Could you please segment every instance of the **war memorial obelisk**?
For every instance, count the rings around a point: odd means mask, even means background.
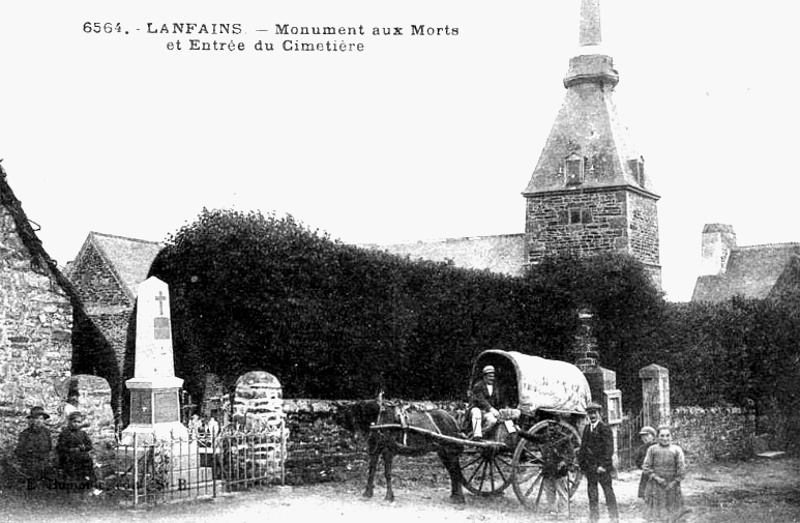
[[[133,444],[134,435],[138,436],[137,440],[143,443],[154,440],[183,439],[188,438],[188,430],[180,421],[179,393],[184,380],[175,376],[168,284],[155,277],[150,277],[138,286],[137,305],[134,377],[125,382],[130,392],[130,417],[128,426],[123,431],[123,444]]]

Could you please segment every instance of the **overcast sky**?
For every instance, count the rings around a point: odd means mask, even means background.
[[[350,243],[392,243],[441,238],[524,232],[524,190],[565,95],[562,80],[578,43],[579,0],[425,1],[84,2],[0,0],[0,154],[11,184],[50,255],[63,264],[75,257],[89,231],[160,241],[197,216],[203,207],[288,212],[310,227]],[[800,241],[798,225],[800,118],[798,35],[800,31],[800,1],[673,0],[668,2],[608,0],[602,2],[604,42],[621,76],[614,99],[660,195],[659,214],[663,284],[670,300],[689,300],[700,260],[700,236],[704,223],[719,222],[734,225],[740,245]],[[242,24],[239,35],[149,34],[147,28],[175,22]],[[275,24],[302,26],[364,26],[366,36],[290,37],[275,35]],[[364,52],[301,52],[280,50],[285,39],[315,42],[330,40],[364,44]],[[192,39],[243,42],[247,51],[188,51]],[[458,35],[412,36],[411,24],[458,29]],[[84,33],[84,22],[120,22],[122,33]],[[372,27],[402,27],[403,36],[371,36]],[[258,40],[275,44],[273,53],[253,49]],[[181,40],[182,50],[167,50],[167,44]]]

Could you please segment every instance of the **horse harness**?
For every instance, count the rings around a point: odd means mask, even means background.
[[[411,425],[409,422],[408,405],[392,405],[394,408],[394,414],[403,431],[402,441],[402,445],[408,447],[408,438],[409,428]],[[379,403],[379,409],[376,422],[375,424],[380,426],[382,415],[389,412],[384,405],[384,401],[380,400]],[[424,411],[423,414],[427,417],[436,433],[441,435],[442,433],[438,425],[428,411]]]

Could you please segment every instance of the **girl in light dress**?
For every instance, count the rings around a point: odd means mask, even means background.
[[[680,446],[672,444],[670,427],[663,426],[658,428],[657,435],[657,444],[648,448],[643,465],[643,472],[648,478],[645,490],[646,516],[648,521],[673,521],[678,518],[684,513],[681,485],[686,469],[684,453]]]

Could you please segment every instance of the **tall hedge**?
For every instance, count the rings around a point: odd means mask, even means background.
[[[800,303],[796,298],[776,301],[734,299],[721,304],[669,304],[651,283],[643,267],[629,256],[612,254],[583,258],[564,256],[547,258],[520,278],[456,268],[452,264],[414,261],[341,243],[290,218],[226,210],[203,210],[197,220],[176,232],[154,262],[150,272],[170,284],[177,371],[192,394],[199,398],[205,373],[217,373],[229,386],[242,373],[261,368],[280,378],[286,394],[294,397],[369,398],[384,390],[388,395],[410,398],[463,399],[473,360],[481,351],[498,347],[572,362],[571,350],[578,325],[576,310],[590,308],[602,366],[615,370],[627,409],[635,410],[640,404],[639,368],[655,362],[670,369],[673,405],[735,405],[752,400],[761,405],[800,408],[798,346],[800,335]]]
[[[327,235],[307,229],[292,218],[250,212],[204,210],[196,221],[174,233],[151,267],[151,273],[170,284],[177,372],[187,379],[187,389],[199,396],[202,375],[212,371],[230,385],[242,373],[259,368],[273,373],[282,381],[286,393],[293,396],[337,398],[373,397],[381,389],[388,394],[412,398],[460,399],[466,391],[473,358],[482,350],[499,347],[537,354],[529,289],[519,279],[478,271],[463,270],[446,263],[417,262],[332,241]]]

